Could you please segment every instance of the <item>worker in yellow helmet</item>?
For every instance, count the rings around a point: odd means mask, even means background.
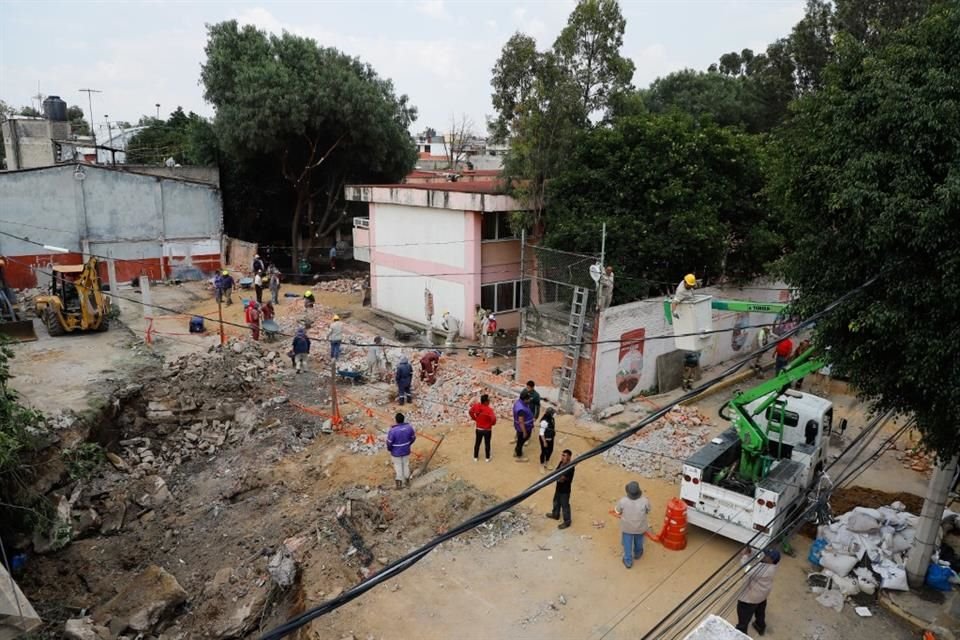
[[[671,301],[671,311],[674,318],[679,318],[678,309],[679,304],[693,297],[693,291],[696,287],[697,283],[696,277],[692,274],[687,274],[678,285],[674,296]]]
[[[308,289],[304,292],[303,296],[305,308],[309,309],[314,307],[315,301],[312,290]]]
[[[232,304],[232,293],[234,286],[234,281],[228,270],[224,269],[216,275],[214,280],[215,296],[215,300],[219,305],[225,297],[227,306]]]
[[[338,360],[340,355],[343,336],[343,327],[340,318],[340,316],[335,314],[332,319],[327,338],[330,344],[330,355],[332,360]]]

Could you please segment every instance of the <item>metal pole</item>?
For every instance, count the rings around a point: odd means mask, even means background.
[[[102,93],[102,91],[93,89],[85,88],[77,91],[88,93],[89,118],[90,132],[92,137],[95,156],[97,155],[96,144],[96,137],[94,123],[95,125],[95,119],[92,106],[92,93]]]
[[[606,224],[605,221],[602,225],[602,238],[601,251],[600,264],[605,267],[605,252],[606,230]]]
[[[219,330],[220,342],[221,346],[226,344],[226,340],[223,322],[222,309],[222,300],[217,300],[218,308]]]
[[[936,468],[931,476],[918,524],[916,529],[915,542],[907,557],[906,566],[907,576],[911,587],[918,588],[923,585],[928,567],[941,529],[941,522],[951,484],[958,465],[958,457],[953,459]]]

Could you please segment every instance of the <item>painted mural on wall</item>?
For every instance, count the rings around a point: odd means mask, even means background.
[[[616,384],[621,400],[626,400],[636,395],[643,370],[643,359],[645,332],[645,328],[639,328],[621,334],[620,339],[619,361],[616,378]]]

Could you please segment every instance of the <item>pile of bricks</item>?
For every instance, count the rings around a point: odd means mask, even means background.
[[[896,454],[897,458],[905,468],[918,472],[927,473],[936,465],[936,456],[933,454],[920,448],[914,448],[901,453]]]
[[[639,432],[605,453],[604,456],[607,461],[620,465],[647,478],[662,479],[676,483],[680,473],[682,462],[706,443],[710,436],[709,418],[693,407],[676,406],[661,419],[647,426]]]

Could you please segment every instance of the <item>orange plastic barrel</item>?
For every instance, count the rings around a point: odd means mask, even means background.
[[[687,542],[686,532],[687,526],[687,506],[680,498],[673,498],[668,502],[666,516],[664,526],[659,537],[662,544],[665,548],[672,550],[681,550],[685,549]]]

